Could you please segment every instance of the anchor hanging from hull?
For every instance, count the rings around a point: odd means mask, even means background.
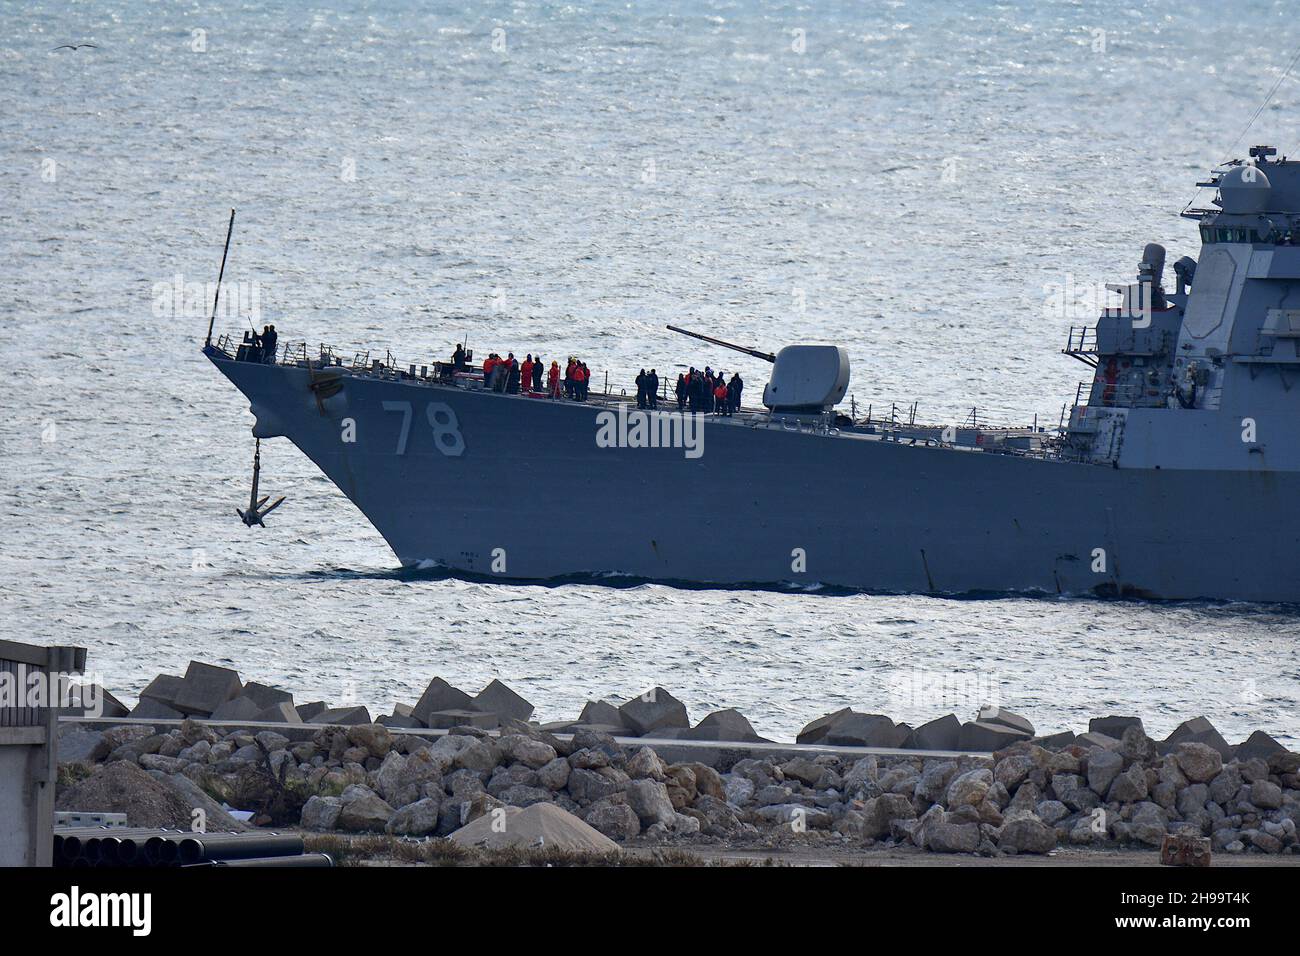
[[[249,527],[256,525],[265,527],[264,518],[277,508],[285,501],[285,497],[281,496],[268,506],[264,507],[270,496],[258,497],[260,470],[260,439],[256,439],[251,492],[247,510],[235,509],[243,524]]]

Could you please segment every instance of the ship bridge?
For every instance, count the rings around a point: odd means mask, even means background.
[[[1291,389],[1300,379],[1300,162],[1279,158],[1273,146],[1255,146],[1247,159],[1227,162],[1197,186],[1217,190],[1210,207],[1184,209],[1183,216],[1198,221],[1201,243],[1199,257],[1182,256],[1173,265],[1175,288],[1165,288],[1165,248],[1153,243],[1145,247],[1135,282],[1108,287],[1120,295],[1120,304],[1102,314],[1094,328],[1072,329],[1064,352],[1094,367],[1093,380],[1077,395],[1065,443],[1071,457],[1119,467],[1265,469],[1300,470],[1300,392]],[[1259,437],[1262,424],[1273,441],[1266,446]]]

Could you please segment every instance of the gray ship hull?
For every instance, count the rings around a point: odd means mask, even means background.
[[[1122,594],[1168,599],[1300,600],[1300,577],[1293,562],[1300,546],[1300,476],[1293,472],[1126,468],[895,443],[857,435],[800,431],[737,420],[706,423],[702,455],[691,459],[679,448],[598,447],[598,408],[590,404],[487,393],[388,377],[342,373],[335,394],[311,389],[324,373],[303,368],[237,362],[210,348],[212,362],[249,398],[259,438],[287,437],[333,481],[383,536],[404,566],[426,565],[510,579],[619,574],[654,580],[737,585],[819,584],[890,592]]]

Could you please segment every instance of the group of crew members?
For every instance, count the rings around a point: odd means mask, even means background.
[[[239,354],[242,360],[263,364],[274,364],[276,360],[278,335],[273,325],[264,325],[262,332],[258,333],[255,329],[243,332],[243,338]]]
[[[541,355],[527,354],[523,362],[519,362],[511,351],[504,357],[491,352],[482,364],[483,388],[506,394],[544,394],[556,399],[562,396],[577,401],[585,401],[588,396],[591,373],[587,364],[570,356],[562,373],[558,362],[552,360],[548,369]],[[451,363],[455,372],[466,372],[470,368],[464,346],[458,344]]]
[[[555,399],[563,397],[576,401],[586,401],[592,373],[586,363],[570,356],[562,373],[557,361],[551,361],[548,370],[541,356],[527,355],[521,364],[510,351],[504,358],[497,353],[490,353],[482,365],[484,388],[507,394],[543,394]],[[715,373],[709,366],[701,370],[691,367],[687,372],[678,375],[675,388],[678,411],[731,416],[740,409],[744,382],[738,371],[728,381],[722,371]],[[641,369],[636,378],[638,409],[658,409],[660,381],[656,369]],[[458,344],[450,364],[456,372],[467,372],[470,367],[463,345]]]
[[[688,410],[693,413],[711,413],[723,416],[733,415],[740,409],[744,384],[741,375],[737,371],[728,382],[722,370],[716,373],[708,366],[702,371],[691,366],[687,373],[677,375],[675,394],[679,410]]]

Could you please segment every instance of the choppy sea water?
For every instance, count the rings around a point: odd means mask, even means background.
[[[1,636],[88,646],[91,667],[128,700],[154,675],[200,657],[293,689],[299,700],[354,698],[383,713],[438,674],[471,690],[498,676],[536,702],[541,719],[575,717],[584,700],[667,686],[699,717],[714,707],[739,706],[763,734],[788,738],[809,718],[847,704],[914,723],[994,697],[1050,732],[1105,713],[1139,713],[1161,735],[1183,718],[1205,713],[1234,741],[1257,727],[1300,743],[1300,611],[1294,608],[1013,598],[983,600],[631,586],[513,586],[398,573],[392,553],[335,489],[284,441],[264,447],[264,490],[290,496],[263,531],[243,528],[232,510],[246,499],[251,450],[246,404],[199,355],[205,309],[166,301],[169,285],[214,281],[229,208],[239,211],[226,280],[237,284],[217,330],[239,330],[247,312],[293,339],[389,349],[408,362],[444,355],[464,335],[475,349],[581,356],[619,388],[642,366],[723,365],[761,383],[764,367],[666,333],[667,321],[773,349],[796,339],[840,342],[851,351],[857,411],[917,404],[919,418],[1055,423],[1086,369],[1059,354],[1070,325],[1092,321],[1088,291],[1131,276],[1145,241],[1163,241],[1173,257],[1196,253],[1194,225],[1176,217],[1207,169],[1223,157],[1300,42],[1300,26],[1286,2],[1206,2],[765,4],[750,2],[529,4],[369,3],[271,5],[113,1],[91,5],[38,2],[0,6],[0,346],[9,366],[0,380]],[[1284,82],[1243,141],[1298,149],[1297,78]]]

